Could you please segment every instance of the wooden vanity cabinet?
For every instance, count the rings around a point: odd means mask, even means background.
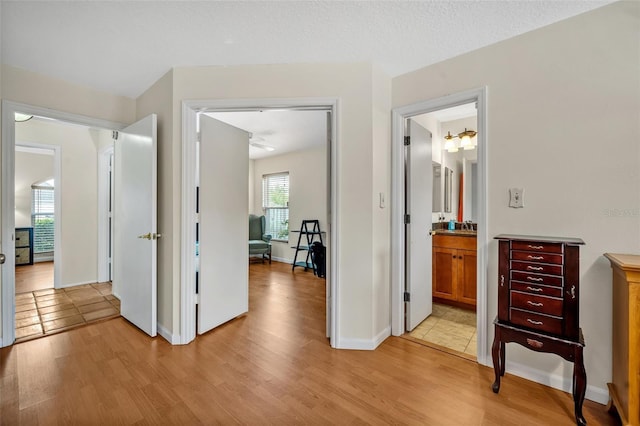
[[[476,297],[477,291],[476,278],[477,261],[476,236],[441,235],[437,234],[433,236],[432,267],[432,296],[443,301],[451,301],[473,306],[476,306]]]

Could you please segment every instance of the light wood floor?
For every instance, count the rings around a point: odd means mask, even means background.
[[[49,289],[54,287],[54,262],[39,262],[32,265],[20,265],[15,267],[15,293],[18,294],[35,291]]]
[[[74,330],[22,343],[0,350],[0,419],[2,424],[251,424],[385,424],[448,425],[573,425],[571,395],[506,374],[498,395],[492,393],[493,371],[476,363],[423,346],[402,338],[390,337],[374,351],[331,350],[325,337],[324,281],[300,270],[291,273],[290,264],[250,264],[250,313],[197,338],[187,346],[172,346],[160,337],[151,339],[121,318],[88,325]],[[611,425],[616,423],[605,411],[605,406],[586,401],[584,411],[590,425]]]

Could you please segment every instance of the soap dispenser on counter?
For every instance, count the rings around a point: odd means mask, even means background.
[[[451,219],[448,224],[448,230],[455,230],[455,221],[452,219]]]

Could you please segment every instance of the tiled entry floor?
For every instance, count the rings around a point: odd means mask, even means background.
[[[61,289],[52,289],[40,290],[26,293],[16,294],[16,342],[27,340],[45,335],[52,334],[94,321],[119,316],[120,312],[120,301],[111,294],[111,283],[105,283],[89,284]]]
[[[433,303],[433,309],[432,314],[415,328],[409,335],[414,338],[459,352],[476,357],[476,349],[477,345],[476,334],[476,312],[441,304]]]

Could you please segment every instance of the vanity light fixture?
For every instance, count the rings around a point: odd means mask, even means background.
[[[34,115],[30,115],[16,112],[14,118],[15,122],[24,122],[29,120],[34,117],[32,116]]]
[[[475,141],[475,145],[472,141],[472,137],[473,139],[477,134],[477,132],[472,130],[467,130],[465,127],[465,131],[458,134],[458,136],[460,139],[460,145],[463,149],[468,150],[474,149],[477,145],[477,140]]]
[[[462,148],[465,150],[470,150],[474,149],[477,145],[477,139],[475,139],[477,132],[472,130],[468,130],[465,128],[464,132],[462,132],[457,135],[453,135],[449,132],[444,136],[445,142],[444,149],[451,153],[454,153],[458,151],[458,147]],[[459,147],[456,141],[452,140],[455,138],[460,139],[460,143]]]
[[[451,153],[454,153],[458,151],[458,147],[457,142],[452,140],[458,136],[456,136],[451,135],[449,131],[448,133],[445,137],[444,135],[445,142],[444,149]]]

